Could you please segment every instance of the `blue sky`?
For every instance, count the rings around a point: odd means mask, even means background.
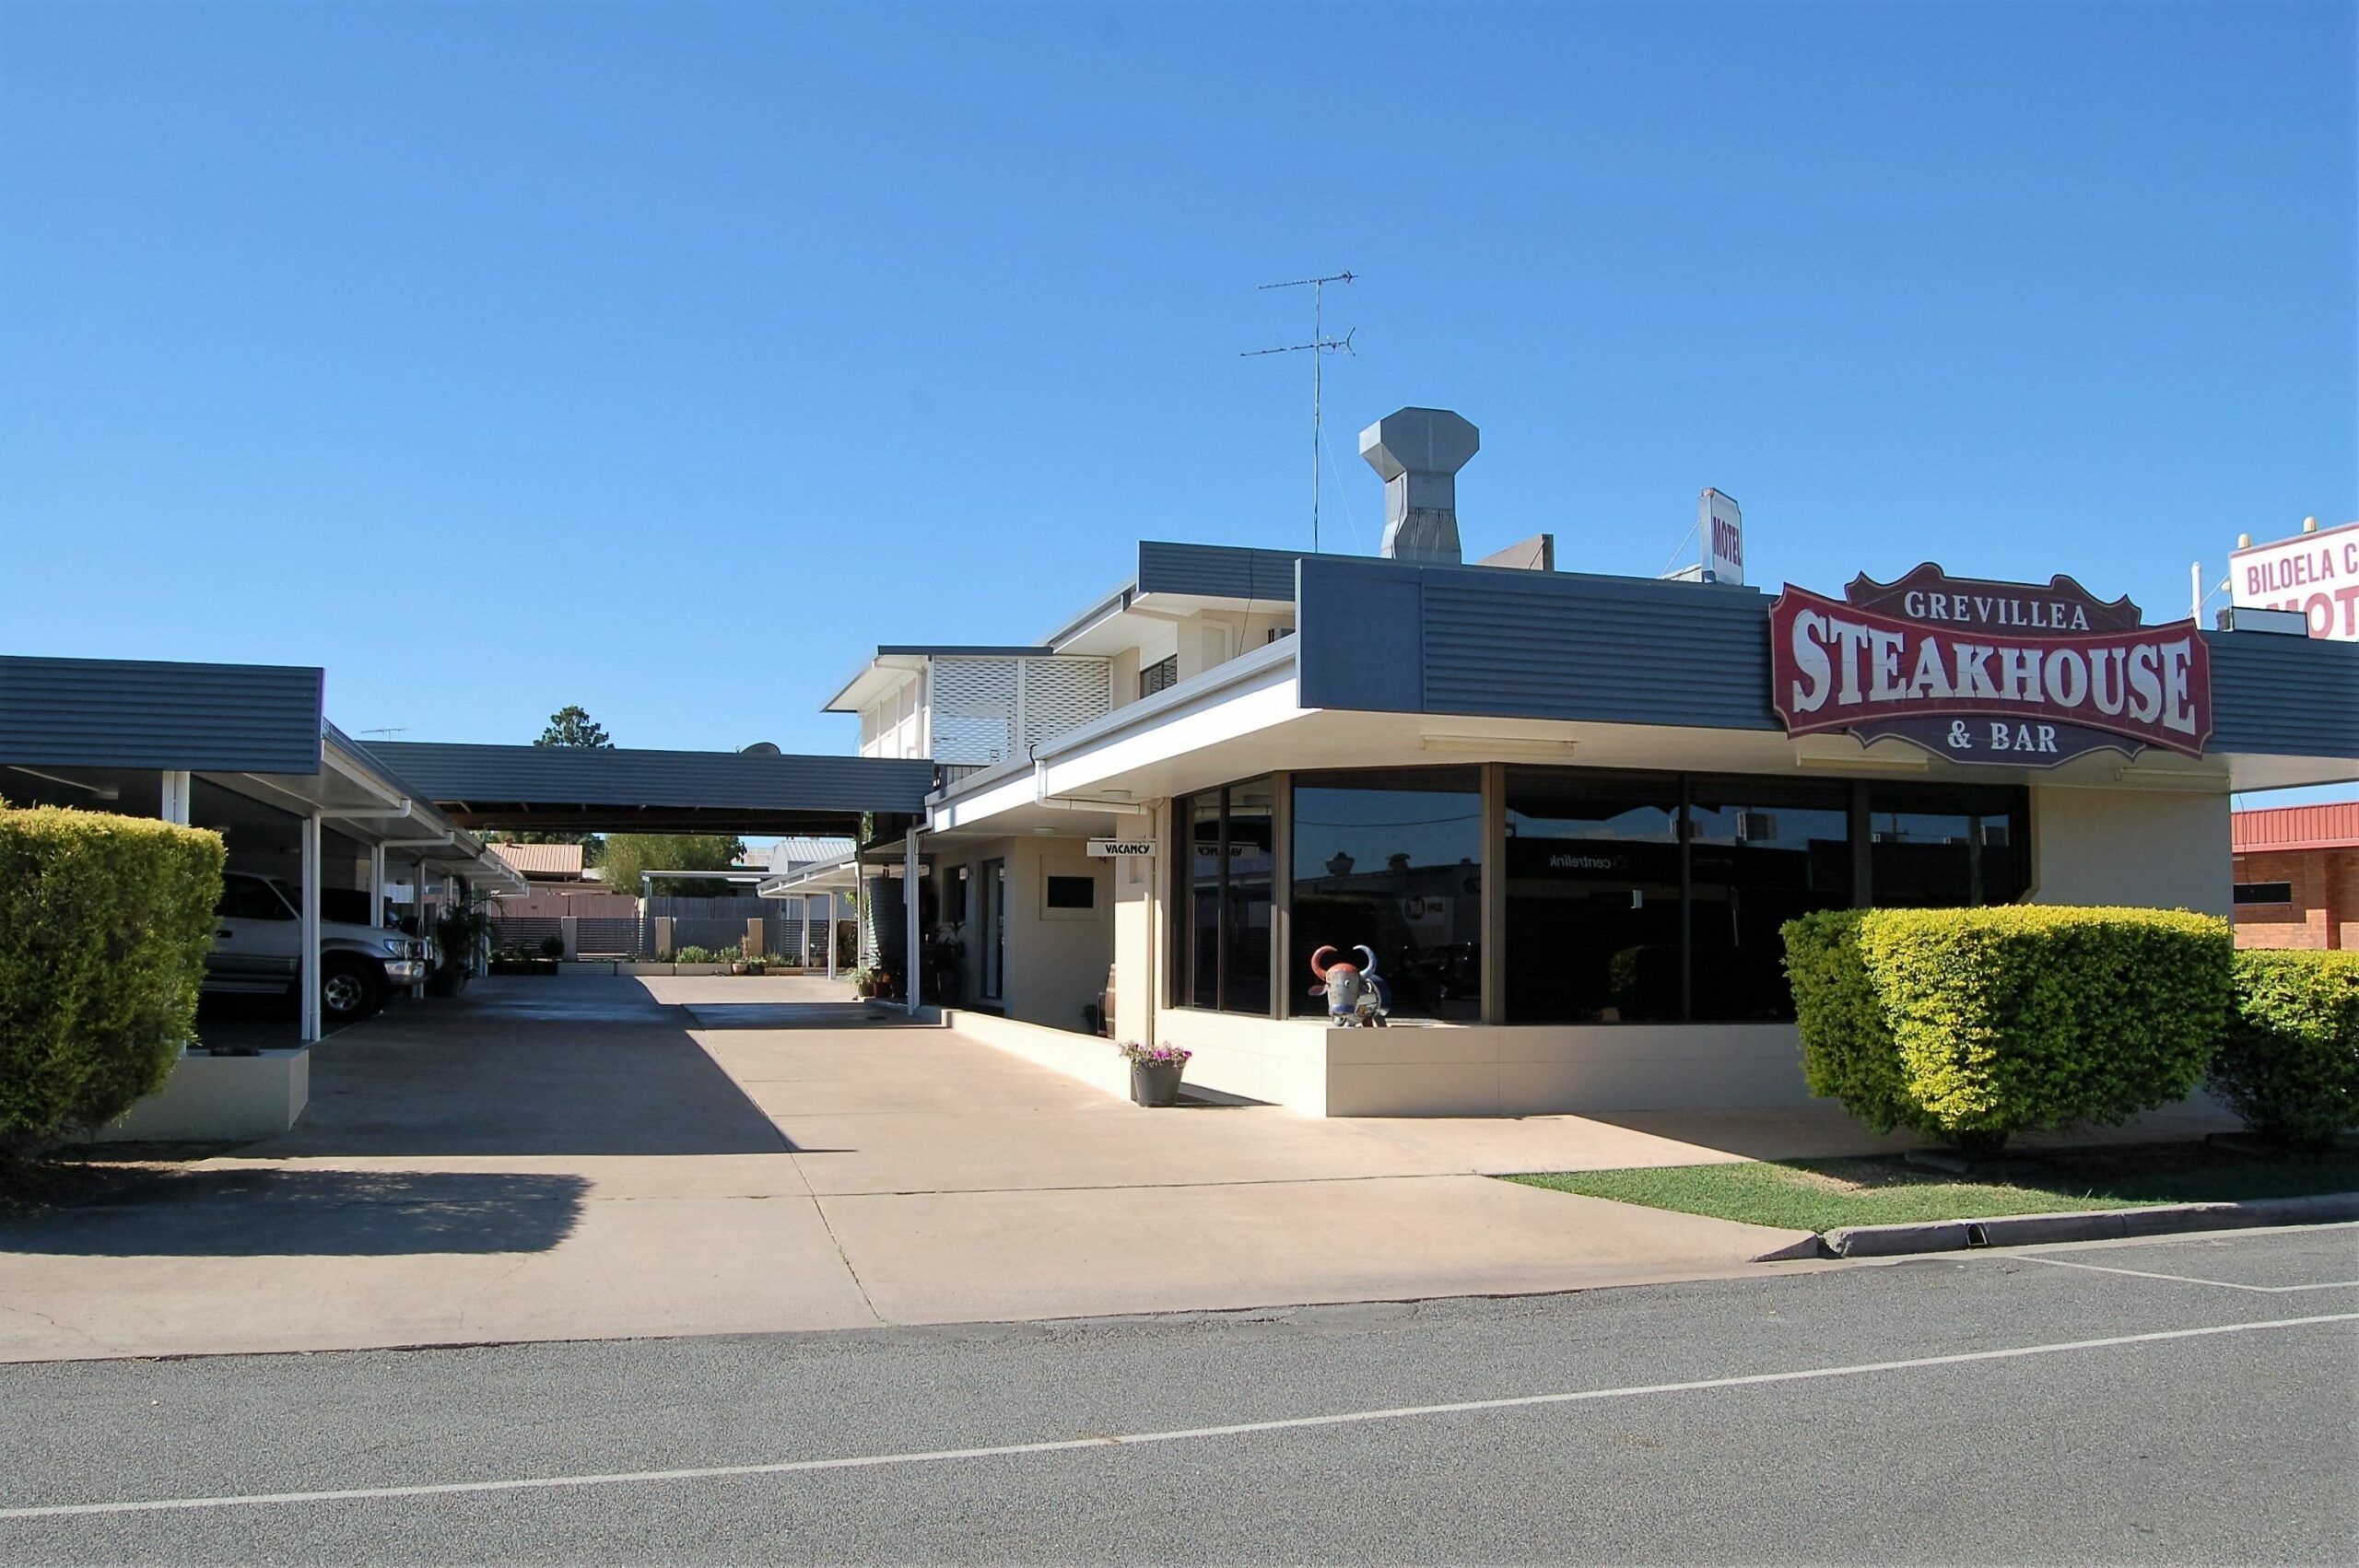
[[[1565,568],[1654,575],[1670,564],[1707,483],[1743,502],[1754,579],[1827,589],[1932,558],[1978,577],[2073,575],[2163,619],[2184,612],[2191,560],[2220,573],[2235,539],[2359,518],[2359,35],[2353,5],[1069,6],[0,6],[0,649],[16,652],[323,663],[337,722],[424,740],[526,741],[559,704],[581,702],[625,744],[849,750],[849,725],[816,706],[877,642],[1032,640],[1127,575],[1138,538],[1308,544],[1309,364],[1238,353],[1307,334],[1308,299],[1256,284],[1349,267],[1327,316],[1361,351],[1329,364],[1328,548],[1373,549],[1382,493],[1355,452],[1358,427],[1407,402],[1458,407],[1484,430],[1459,497],[1471,551],[1553,530]]]

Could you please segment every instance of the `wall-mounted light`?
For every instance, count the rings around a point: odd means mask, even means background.
[[[2226,774],[2187,769],[2124,765],[2113,769],[2113,778],[2118,783],[2150,783],[2177,787],[2206,787],[2225,790],[2230,783]]]
[[[85,791],[99,800],[111,802],[120,800],[121,790],[116,787],[96,785],[24,766],[14,766],[11,770],[55,784]]]
[[[1563,760],[1576,754],[1576,741],[1532,737],[1506,737],[1452,734],[1425,734],[1420,742],[1425,751],[1466,754],[1496,758],[1526,757]]]
[[[1901,755],[1882,756],[1801,754],[1796,756],[1796,765],[1803,768],[1862,774],[1884,773],[1915,774],[1930,771],[1931,758]]]

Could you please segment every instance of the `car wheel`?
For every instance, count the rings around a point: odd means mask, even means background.
[[[346,957],[332,957],[324,963],[321,999],[326,1021],[340,1026],[374,1014],[381,1005],[384,985],[381,969],[364,960]]]

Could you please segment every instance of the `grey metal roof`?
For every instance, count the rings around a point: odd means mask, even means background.
[[[539,821],[580,827],[593,819],[620,831],[674,825],[713,831],[794,833],[838,830],[865,813],[917,813],[933,784],[933,763],[924,759],[753,755],[743,753],[380,742],[368,748],[404,780],[465,824],[496,822],[529,825]]]
[[[781,872],[796,866],[846,857],[857,847],[851,837],[798,836],[783,838],[774,847],[769,867],[775,872]]]
[[[2243,630],[2203,634],[2211,653],[2214,731],[2210,750],[2255,754],[2359,758],[2359,644]]]
[[[309,775],[322,767],[323,673],[320,668],[165,661],[0,657],[0,764],[59,766],[100,766]]]
[[[1309,707],[1767,730],[1779,727],[1769,705],[1767,599],[1752,589],[1585,575],[1414,565],[1358,556],[1303,560],[1299,634],[1302,701]]]
[[[1162,542],[1140,543],[1137,592],[1292,603],[1296,588],[1296,562],[1302,560],[1367,560],[1366,556],[1314,556],[1308,552]]]
[[[877,649],[878,656],[966,657],[1052,657],[1055,653],[1054,648],[1044,645],[882,645]]]
[[[1303,560],[1298,651],[1302,701],[1307,707],[1775,731],[1781,727],[1770,707],[1768,596],[1751,588],[1637,579],[1420,566],[1360,557]],[[2249,631],[2202,634],[2211,650],[2214,727],[2210,752],[2338,758],[2359,757],[2359,645]]]

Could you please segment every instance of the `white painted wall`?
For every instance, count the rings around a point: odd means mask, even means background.
[[[266,1050],[252,1057],[221,1057],[201,1054],[181,1057],[161,1090],[135,1103],[123,1120],[96,1132],[95,1141],[250,1141],[276,1136],[289,1129],[307,1105],[311,1052],[310,1048]]]
[[[1519,1026],[1399,1025],[1384,1029],[1335,1029],[1318,1020],[1269,1020],[1171,1008],[1157,1016],[1158,1038],[1194,1050],[1186,1079],[1198,1086],[1284,1105],[1315,1115],[1397,1117],[1587,1114],[1660,1109],[1745,1109],[1795,1106],[1811,1102],[1801,1071],[1799,1036],[1791,1024]]]
[[[2101,790],[2037,785],[2032,790],[2034,884],[2029,902],[2050,905],[2116,906],[2180,908],[2224,916],[2231,912],[2232,865],[2230,798],[2227,794],[2142,788]]]
[[[1113,862],[1088,859],[1082,839],[1023,837],[933,848],[937,875],[954,864],[969,866],[969,910],[962,932],[965,995],[972,1001],[987,1002],[980,991],[984,931],[980,907],[983,896],[982,864],[994,858],[1005,860],[1008,874],[1003,995],[999,1001],[1010,1018],[1079,1033],[1086,1028],[1082,1006],[1097,1001],[1114,954],[1115,896]],[[1089,877],[1097,885],[1094,907],[1086,911],[1049,910],[1045,906],[1048,875]]]

